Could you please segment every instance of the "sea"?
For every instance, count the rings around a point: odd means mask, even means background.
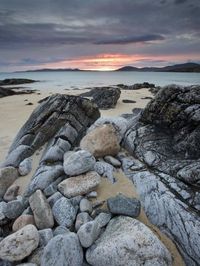
[[[182,73],[160,72],[142,72],[106,71],[76,71],[70,72],[58,71],[54,72],[50,71],[42,71],[40,72],[27,72],[5,73],[0,73],[0,80],[7,78],[26,78],[35,80],[39,81],[34,83],[21,85],[19,86],[27,89],[31,89],[46,90],[54,92],[58,92],[64,89],[79,89],[96,87],[103,86],[111,86],[119,84],[132,85],[136,83],[141,83],[146,82],[153,83],[157,86],[165,86],[170,84],[174,84],[186,86],[193,85],[200,85],[200,73]]]

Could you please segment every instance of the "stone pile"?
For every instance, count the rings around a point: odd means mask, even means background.
[[[95,105],[88,100],[79,97],[55,95],[44,100],[34,112],[18,134],[10,150],[3,167],[0,172],[0,184],[1,192],[0,213],[1,238],[0,247],[0,265],[7,265],[78,266],[86,265],[103,266],[108,263],[113,266],[122,265],[172,265],[172,259],[171,255],[165,246],[151,230],[137,219],[140,213],[141,207],[140,201],[135,198],[130,198],[122,194],[109,198],[103,208],[93,200],[99,195],[95,190],[100,184],[103,177],[115,183],[114,172],[121,166],[123,161],[119,155],[122,140],[127,127],[127,120],[122,118],[107,121],[100,119],[94,122],[100,115]],[[19,176],[28,174],[31,169],[31,161],[30,157],[44,142],[48,142],[35,173],[22,197],[18,195],[19,188],[13,183]],[[85,136],[86,129],[94,123]]]

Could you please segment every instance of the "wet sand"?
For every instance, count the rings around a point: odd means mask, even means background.
[[[117,172],[115,175],[117,182],[113,184],[106,179],[107,178],[102,178],[101,184],[100,184],[96,190],[98,194],[98,195],[97,199],[93,200],[93,202],[98,202],[105,201],[109,198],[115,196],[119,193],[121,193],[129,197],[132,197],[139,198],[139,197],[133,184],[130,179],[129,179],[124,175],[122,171]],[[149,227],[157,236],[167,248],[170,252],[172,256],[173,260],[173,266],[183,266],[185,265],[183,260],[177,249],[175,244],[164,234],[155,226],[151,224],[146,215],[143,209],[142,209],[140,214],[138,218],[137,219]],[[102,207],[104,209],[108,208],[107,207],[105,203]]]

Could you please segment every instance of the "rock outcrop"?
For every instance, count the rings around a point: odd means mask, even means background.
[[[132,119],[131,125],[124,138],[124,147],[133,155],[132,159],[125,156],[121,159],[123,163],[123,169],[126,175],[132,179],[140,196],[145,211],[152,223],[158,226],[174,240],[184,256],[187,265],[199,265],[200,257],[200,199],[200,170],[200,123],[200,86],[187,87],[169,86],[160,90],[140,115]]]
[[[33,83],[37,81],[30,79],[14,78],[10,78],[12,79],[8,79],[0,80],[0,86],[11,85],[17,85],[24,84]]]
[[[106,109],[113,108],[116,106],[117,102],[120,97],[121,92],[119,88],[113,87],[98,87],[92,89],[88,92],[80,94],[80,96],[88,97],[92,97],[94,102],[95,102],[100,109]]]
[[[56,94],[47,98],[37,107],[28,120],[21,129],[17,135],[10,149],[4,165],[17,167],[24,159],[29,157],[40,147],[49,141],[48,145],[43,157],[42,162],[55,162],[59,160],[65,152],[70,149],[73,144],[81,137],[86,130],[100,115],[98,109],[95,104],[88,100],[80,97]]]

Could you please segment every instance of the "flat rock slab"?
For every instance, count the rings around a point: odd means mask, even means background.
[[[79,195],[83,195],[93,190],[94,190],[95,187],[97,187],[101,180],[100,176],[96,173],[96,172],[92,171],[85,174],[69,178],[63,181],[58,185],[58,189],[62,194],[68,198],[74,197]]]
[[[54,225],[54,220],[51,208],[46,198],[42,192],[40,191],[42,190],[37,190],[29,199],[30,206],[33,212],[36,226],[38,227],[38,229],[52,228]]]
[[[110,124],[106,124],[96,128],[88,133],[81,141],[80,146],[82,149],[87,150],[96,157],[103,157],[107,155],[111,155],[113,156],[117,155],[120,149],[120,147],[116,131],[114,127]]]
[[[128,266],[139,265],[148,265],[171,266],[173,261],[169,252],[159,239],[153,234],[151,230],[139,221],[129,217],[122,216],[118,216],[110,221],[105,231],[86,252],[86,260],[90,265],[101,266],[109,265],[110,266],[120,266],[124,265]]]
[[[39,234],[35,226],[33,225],[27,225],[15,233],[12,234],[7,237],[0,242],[0,258],[4,260],[13,261],[18,261],[23,259],[28,256],[32,253],[32,251],[36,249],[39,243]]]
[[[41,259],[41,266],[82,266],[83,262],[83,252],[77,236],[75,233],[69,233],[62,235],[58,235],[56,236],[52,239],[50,241],[45,248],[44,251],[43,255]]]

